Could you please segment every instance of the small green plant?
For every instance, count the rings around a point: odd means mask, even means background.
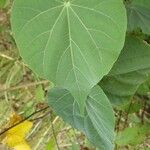
[[[114,146],[115,134],[114,135],[115,121],[113,107],[121,109],[121,106],[127,104],[135,93],[140,85],[146,81],[150,72],[150,47],[141,37],[137,37],[133,34],[133,30],[138,31],[142,31],[141,35],[150,34],[150,0],[133,0],[131,1],[115,0],[33,0],[15,0],[12,10],[11,22],[13,34],[20,52],[20,54],[24,61],[37,75],[54,83],[55,87],[48,92],[48,103],[55,111],[61,117],[75,128],[83,132],[92,144],[102,150],[113,150]]]

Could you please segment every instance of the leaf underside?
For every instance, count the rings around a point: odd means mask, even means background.
[[[49,91],[48,97],[48,101],[49,105],[53,108],[56,113],[63,118],[63,119],[74,127],[80,130],[86,135],[90,142],[91,142],[102,150],[113,150],[114,132],[114,123],[115,125],[113,111],[111,105],[106,96],[99,86],[95,86],[91,91],[86,101],[86,103],[85,114],[83,115],[80,114],[78,105],[70,93],[66,90],[58,88],[55,88]]]

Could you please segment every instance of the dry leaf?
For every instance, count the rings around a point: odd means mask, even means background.
[[[16,150],[30,150],[30,147],[28,143],[26,142],[25,137],[28,132],[29,132],[33,125],[34,124],[30,121],[26,121],[28,120],[25,121],[21,123],[9,130],[5,133],[5,137],[3,141],[3,143],[7,145],[8,147],[13,148]],[[16,114],[13,114],[10,118],[8,125],[11,126],[15,125],[17,123],[23,119],[22,117]]]
[[[29,143],[24,142],[14,147],[15,150],[31,150],[29,145],[27,144]]]

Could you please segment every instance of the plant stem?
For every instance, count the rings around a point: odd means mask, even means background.
[[[51,120],[51,125],[52,131],[55,141],[56,145],[58,150],[60,150],[60,149],[57,139],[55,132],[54,125],[53,126],[52,116],[50,120]]]
[[[0,92],[12,91],[24,88],[35,86],[37,85],[49,83],[48,81],[45,80],[41,81],[32,83],[24,84],[12,87],[11,87],[4,89],[0,89]]]

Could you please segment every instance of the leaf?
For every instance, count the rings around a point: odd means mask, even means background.
[[[143,33],[148,34],[150,34],[150,1],[148,0],[132,0],[132,2],[126,5],[127,10],[128,22],[128,30],[131,31],[137,28],[141,28],[143,32]]]
[[[42,85],[41,85],[37,86],[37,87],[35,91],[35,98],[37,102],[43,102],[45,98],[45,91],[43,89]]]
[[[54,150],[55,149],[55,145],[56,145],[54,137],[53,138],[52,137],[46,145],[46,146],[45,150]]]
[[[3,143],[7,145],[8,147],[13,148],[16,150],[30,150],[30,146],[27,143],[25,139],[26,134],[27,134],[32,127],[33,123],[29,121],[27,121],[27,120],[23,122],[7,131],[5,134],[5,136],[3,140]],[[20,115],[14,114],[13,114],[10,119],[9,124],[9,126],[13,126],[14,125],[23,119],[21,118],[23,117],[18,116]]]
[[[140,86],[137,91],[138,94],[143,95],[147,95],[150,90],[150,75],[147,80],[145,80],[147,81],[140,85]]]
[[[49,106],[51,106],[59,116],[60,116],[67,122],[77,129],[82,131],[87,137],[91,143],[98,147],[102,150],[111,150],[113,149],[114,131],[114,117],[112,108],[106,96],[98,85],[91,90],[91,91],[86,101],[86,107],[84,116],[80,114],[78,105],[72,96],[69,91],[65,90],[66,89],[55,88],[49,91],[48,100]]]
[[[28,121],[23,121],[25,122],[21,123],[15,127],[11,129],[8,131],[7,130],[6,136],[12,136],[13,134],[20,137],[20,138],[24,138],[27,133],[28,133],[32,126],[33,125],[32,122]]]
[[[123,50],[117,61],[114,65],[108,76],[104,77],[102,81],[101,80],[100,85],[111,102],[115,105],[123,105],[127,103],[129,99],[133,96],[140,85],[147,80],[148,76],[150,72],[150,46],[141,40],[131,36],[127,36],[124,49]]]
[[[14,147],[14,150],[31,150],[28,144],[24,142],[24,143],[18,145]]]
[[[11,23],[14,36],[22,57],[32,70],[42,77],[46,78],[53,82],[58,86],[69,90],[79,105],[82,112],[84,108],[86,98],[91,88],[95,86],[104,75],[108,73],[119,55],[124,43],[126,28],[126,15],[124,6],[122,0],[77,0],[73,1],[69,0],[37,0],[16,0],[13,7]]]
[[[126,145],[134,145],[141,144],[141,142],[143,142],[145,138],[146,134],[148,134],[150,130],[150,126],[149,125],[145,125],[141,126],[139,125],[134,127],[128,128],[127,127],[124,131],[120,131],[117,136],[116,139],[116,143],[121,146]]]
[[[121,109],[122,110],[127,113],[129,114],[138,113],[143,106],[143,102],[140,100],[136,99],[132,99],[132,105],[130,101],[128,104],[122,106]],[[133,117],[132,118],[134,121]]]
[[[71,148],[69,149],[72,150],[80,150],[80,146],[75,143],[73,143]]]
[[[6,0],[0,0],[0,8],[3,8],[5,6],[6,2]]]

